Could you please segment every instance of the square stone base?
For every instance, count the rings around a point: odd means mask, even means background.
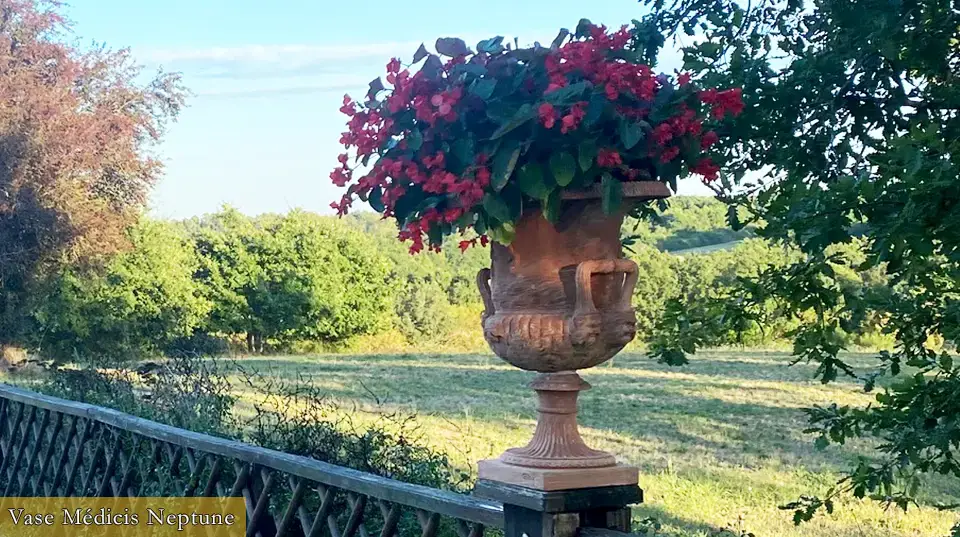
[[[551,491],[626,485],[637,485],[639,481],[639,471],[637,467],[618,465],[603,468],[563,469],[532,468],[509,465],[498,459],[478,461],[478,479],[499,482],[544,491]]]

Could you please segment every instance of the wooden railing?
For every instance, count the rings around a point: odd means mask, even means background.
[[[50,397],[0,384],[0,491],[3,496],[137,496],[141,497],[198,496],[243,497],[247,506],[248,536],[275,537],[405,537],[409,535],[463,537],[483,537],[489,528],[504,528],[504,511],[502,503],[410,484],[306,458],[179,429],[96,406]]]

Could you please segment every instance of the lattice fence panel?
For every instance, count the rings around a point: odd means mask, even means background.
[[[219,496],[242,497],[246,505],[249,537],[479,537],[499,531],[503,524],[502,506],[492,502],[404,483],[312,460],[169,427],[97,407],[62,400],[0,385],[0,488],[5,496],[125,496],[144,497]]]

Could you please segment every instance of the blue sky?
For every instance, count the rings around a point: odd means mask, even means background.
[[[327,0],[276,0],[272,2],[237,0],[72,0],[66,11],[82,41],[96,40],[114,48],[130,47],[135,57],[151,72],[159,68],[180,72],[194,96],[157,151],[166,164],[166,173],[151,198],[151,213],[160,217],[179,218],[213,212],[226,202],[249,214],[286,211],[296,207],[327,213],[339,190],[327,179],[341,149],[337,142],[345,120],[338,110],[344,93],[362,95],[368,82],[380,74],[392,55],[408,61],[421,41],[429,46],[440,36],[460,36],[470,43],[495,35],[518,36],[522,42],[550,41],[561,27],[573,28],[582,16],[613,27],[642,16],[643,8],[634,0],[485,0],[481,2],[446,2],[410,0],[351,2]],[[678,67],[676,53],[668,52],[661,58],[661,71]],[[706,193],[693,179],[680,184],[681,193]]]

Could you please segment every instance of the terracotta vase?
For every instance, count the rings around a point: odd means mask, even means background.
[[[635,337],[636,319],[631,300],[637,277],[637,264],[623,258],[619,232],[631,201],[667,198],[671,191],[661,182],[645,181],[624,184],[624,208],[611,216],[602,211],[599,190],[565,194],[558,225],[551,224],[538,211],[524,214],[516,225],[516,237],[508,247],[494,243],[491,250],[492,267],[479,272],[478,283],[485,306],[482,323],[485,340],[498,356],[516,367],[540,373],[530,385],[539,395],[539,417],[533,439],[527,447],[510,449],[499,460],[504,463],[527,468],[599,468],[616,465],[613,455],[586,447],[577,430],[576,413],[578,392],[590,387],[575,371],[598,365],[610,359]]]

